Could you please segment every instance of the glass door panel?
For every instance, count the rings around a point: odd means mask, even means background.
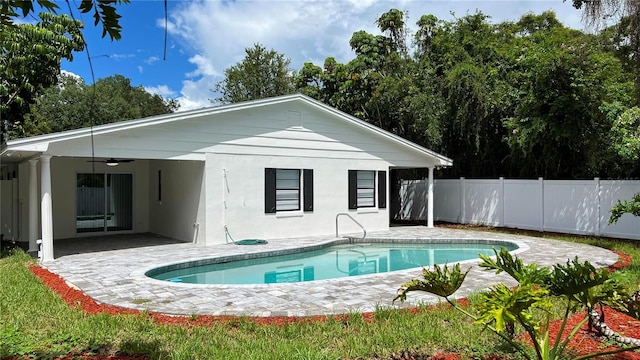
[[[132,174],[77,174],[76,197],[76,233],[116,231],[132,230],[133,219],[133,205]]]
[[[106,190],[107,198],[107,210],[106,217],[107,231],[113,231],[132,230],[132,174],[107,174],[107,186]]]
[[[104,231],[105,223],[105,207],[104,174],[77,174],[76,191],[76,228],[78,233]]]

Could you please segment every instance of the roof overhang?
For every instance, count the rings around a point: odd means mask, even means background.
[[[301,101],[332,116],[339,118],[370,133],[395,143],[409,151],[417,153],[429,160],[425,162],[425,166],[441,167],[452,166],[453,161],[444,156],[366,122],[302,94],[288,95],[239,103],[174,113],[144,118],[49,134],[19,139],[11,140],[4,144],[0,150],[0,161],[5,162],[20,162],[49,151],[51,144],[82,138],[87,138],[107,134],[126,131],[143,127],[194,118],[202,116],[219,114],[246,109],[295,101]],[[202,158],[202,154],[192,154],[197,158]]]

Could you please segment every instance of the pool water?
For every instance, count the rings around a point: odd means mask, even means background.
[[[479,254],[494,255],[493,249],[506,248],[509,252],[519,247],[512,243],[448,243],[405,244],[399,243],[362,243],[332,246],[319,250],[287,255],[267,256],[255,259],[239,260],[222,263],[213,263],[203,265],[207,260],[190,263],[185,263],[149,270],[146,275],[156,279],[174,282],[197,284],[254,284],[300,282],[382,273],[439,264],[449,263],[478,258]],[[214,262],[216,258],[208,261]]]

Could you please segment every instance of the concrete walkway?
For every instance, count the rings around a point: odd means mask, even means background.
[[[172,240],[147,234],[118,236],[90,238],[68,242],[61,240],[54,243],[57,259],[42,264],[99,302],[130,308],[170,314],[193,315],[197,314],[263,316],[302,316],[373,311],[378,307],[409,306],[440,301],[437,297],[417,292],[411,293],[406,304],[392,304],[392,300],[401,284],[421,276],[421,268],[346,278],[295,283],[248,285],[199,285],[161,281],[145,277],[145,272],[155,267],[200,259],[269,251],[278,251],[334,241],[332,237],[310,237],[303,239],[290,239],[270,240],[267,245],[253,246],[241,246],[230,244],[205,246],[188,243],[176,243]],[[607,250],[586,245],[536,238],[493,233],[438,228],[414,227],[396,227],[384,232],[369,233],[367,238],[408,239],[441,239],[460,240],[471,239],[508,240],[520,244],[517,255],[527,263],[546,265],[561,263],[578,256],[580,261],[589,261],[596,266],[603,267],[614,264],[618,258],[616,254]],[[463,298],[472,292],[486,289],[492,284],[499,282],[514,285],[508,277],[481,270],[477,265],[480,259],[462,262],[463,269],[472,268],[462,287],[455,295]]]

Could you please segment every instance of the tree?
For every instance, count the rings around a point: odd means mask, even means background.
[[[522,168],[524,176],[543,176],[547,178],[580,178],[606,175],[603,173],[612,157],[607,134],[612,125],[606,113],[601,110],[604,104],[617,101],[619,87],[627,81],[619,59],[600,48],[594,38],[576,31],[562,27],[534,33],[524,44],[518,62],[522,71],[513,74],[513,87],[519,87],[521,93],[512,116],[505,119],[504,124],[509,131],[506,140],[512,151],[511,155],[522,164],[528,164],[530,168]]]
[[[349,43],[356,56],[346,64],[337,63],[333,57],[326,58],[323,68],[307,62],[296,78],[296,87],[301,92],[389,131],[426,146],[435,147],[440,146],[441,132],[439,121],[442,110],[437,92],[433,88],[427,70],[421,69],[418,63],[408,54],[405,14],[397,9],[390,9],[375,21],[383,35],[370,34],[364,31],[358,31],[353,34]]]
[[[66,15],[53,15],[49,13],[42,13],[40,22],[34,25],[30,24],[21,24],[13,26],[2,25],[2,35],[0,39],[0,101],[0,109],[5,126],[4,130],[14,134],[29,106],[43,89],[56,83],[62,59],[73,60],[73,51],[81,51],[85,47],[81,32],[83,26],[81,22],[73,20]],[[6,6],[5,2],[1,2],[2,6]]]
[[[553,13],[525,14],[516,22],[490,23],[486,15],[478,13],[444,22],[433,15],[424,15],[417,22],[418,29],[413,38],[415,53],[408,53],[404,12],[393,8],[375,20],[382,34],[371,34],[364,31],[355,31],[349,43],[356,56],[345,64],[337,63],[334,58],[327,58],[323,66],[306,63],[296,77],[296,87],[299,91],[355,116],[452,158],[455,166],[439,173],[446,176],[493,177],[499,176],[563,178],[586,177],[618,177],[639,176],[640,166],[624,166],[612,143],[615,138],[611,130],[618,115],[633,105],[633,84],[630,74],[633,69],[614,48],[625,41],[603,41],[601,36],[565,28]]]
[[[81,0],[77,8],[83,13],[89,13],[93,11],[94,25],[101,24],[103,30],[102,37],[104,37],[108,34],[112,40],[119,40],[121,37],[121,27],[119,23],[120,16],[113,5],[129,4],[130,0]],[[47,11],[43,13],[51,15],[55,14],[59,7],[56,1],[48,0],[2,0],[0,3],[0,27],[4,28],[15,26],[13,19],[19,16],[25,18],[35,12],[35,4]]]
[[[245,48],[246,55],[241,62],[225,70],[225,79],[217,83],[212,91],[219,92],[221,96],[211,101],[225,104],[289,94],[293,93],[295,89],[293,72],[290,68],[290,59],[272,49],[268,50],[260,44],[254,44],[254,48]]]
[[[633,68],[635,76],[635,91],[636,105],[640,105],[640,1],[634,0],[573,0],[573,6],[578,9],[583,9],[583,17],[589,26],[593,27],[597,27],[612,18],[621,17],[620,22],[615,26],[617,34],[618,46],[623,49],[623,56],[626,55],[626,60],[630,60],[634,64]]]
[[[431,15],[422,16],[418,23],[419,28],[414,38],[419,49],[416,53],[425,85],[429,84],[441,104],[439,119],[442,137],[441,146],[435,149],[454,159],[455,168],[447,170],[447,176],[470,176],[481,177],[494,175],[505,176],[508,169],[502,161],[506,156],[508,149],[502,140],[506,132],[500,120],[509,114],[513,106],[513,91],[508,79],[514,68],[510,53],[506,49],[513,47],[515,36],[510,28],[504,24],[492,25],[487,22],[488,17],[480,12],[447,22],[442,21]]]
[[[617,117],[611,130],[612,136],[614,139],[613,146],[621,158],[631,163],[637,163],[640,156],[640,108],[634,107],[623,112]],[[640,192],[635,194],[630,201],[624,200],[618,200],[611,210],[611,215],[609,220],[609,224],[615,224],[626,212],[635,216],[640,216]]]
[[[67,75],[61,75],[59,83],[48,88],[36,101],[30,108],[30,112],[25,117],[25,122],[20,128],[22,136],[30,136],[79,128],[169,113],[174,112],[178,107],[177,101],[164,99],[160,96],[148,93],[142,86],[132,86],[129,79],[121,75],[117,75],[100,79],[93,85],[87,85],[78,77]]]

